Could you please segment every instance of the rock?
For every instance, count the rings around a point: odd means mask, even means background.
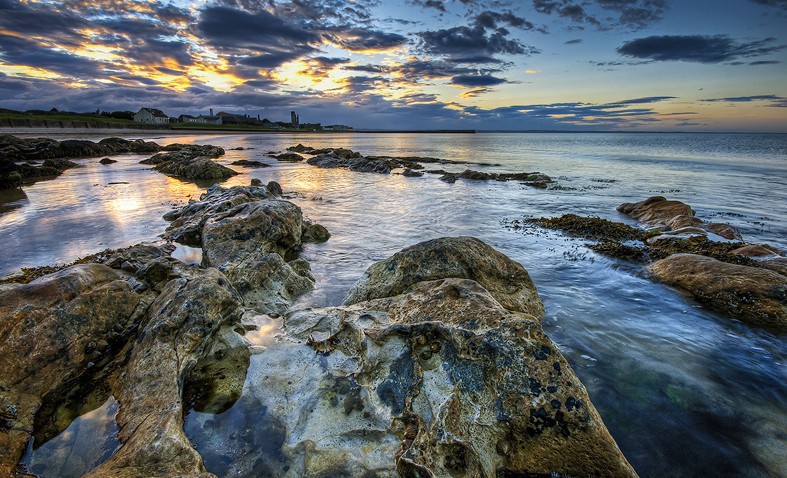
[[[212,343],[222,326],[234,327],[240,323],[241,310],[239,297],[221,273],[214,269],[207,269],[200,277],[190,281],[183,279],[171,281],[149,309],[147,326],[131,350],[125,370],[113,388],[113,393],[121,405],[116,421],[120,429],[118,438],[122,446],[109,460],[85,476],[91,478],[110,476],[128,477],[143,476],[172,477],[178,476],[199,477],[215,477],[206,471],[200,456],[194,449],[183,431],[183,384],[189,371],[212,350]]]
[[[458,175],[452,174],[445,174],[439,178],[442,181],[449,183],[455,183],[457,176]]]
[[[334,150],[329,153],[323,153],[308,159],[307,163],[318,167],[331,169],[336,168],[344,168],[359,172],[371,172],[385,174],[391,173],[392,165],[384,159],[372,159],[360,157],[355,153],[347,154],[346,152],[351,150]],[[337,156],[336,151],[342,152],[345,156]]]
[[[306,146],[303,145],[299,143],[297,146],[292,146],[287,148],[287,150],[292,151],[298,153],[308,153],[315,150],[314,149],[314,148]]]
[[[262,186],[262,182],[261,180],[257,178],[253,178],[252,180],[251,178],[251,186]]]
[[[270,165],[264,163],[259,161],[242,160],[238,160],[231,163],[230,164],[234,166],[238,166],[256,168],[261,168],[270,167]]]
[[[113,160],[107,157],[105,157],[99,161],[100,164],[105,165],[113,164],[117,162],[116,160]]]
[[[406,168],[402,173],[403,176],[410,177],[419,177],[423,176],[423,172],[414,171],[414,170],[410,168]]]
[[[470,170],[465,170],[456,177],[463,179],[487,181],[496,178],[496,175]]]
[[[243,298],[245,306],[253,308],[263,313],[283,313],[294,299],[314,287],[314,278],[300,275],[285,262],[284,258],[293,253],[300,244],[303,233],[303,220],[300,208],[288,201],[268,199],[244,203],[207,219],[202,232],[203,266],[215,266],[224,273]]]
[[[311,223],[310,221],[304,220],[303,225],[302,242],[310,242],[319,243],[326,242],[330,238],[330,234],[325,227],[315,223]]]
[[[688,254],[674,254],[651,265],[649,269],[659,280],[687,291],[699,300],[710,304],[749,324],[780,330],[787,330],[787,278],[769,270],[727,263],[703,256]]]
[[[544,314],[544,308],[534,284],[524,267],[476,238],[468,237],[456,237],[431,240],[411,246],[383,261],[374,264],[367,269],[363,276],[351,289],[341,304],[348,305],[373,299],[398,295],[414,284],[423,281],[451,278],[474,279],[508,310],[530,314],[536,321]]]
[[[206,222],[212,215],[225,212],[240,204],[268,198],[273,196],[267,188],[254,186],[242,187],[238,186],[227,190],[216,185],[201,196],[200,201],[189,204],[174,213],[168,213],[166,217],[175,218],[163,235],[164,239],[176,242],[193,247],[202,247],[202,230]]]
[[[157,164],[154,169],[159,172],[169,175],[190,180],[210,180],[214,179],[223,180],[238,174],[238,173],[207,158],[197,158],[197,159],[180,162],[173,161]]]
[[[618,206],[617,210],[637,220],[648,222],[663,223],[677,216],[685,216],[692,217],[696,214],[689,206],[679,201],[669,201],[665,198],[660,196],[656,196],[637,203],[625,203]]]
[[[688,215],[679,215],[671,218],[665,221],[664,224],[668,226],[673,230],[678,229],[689,227],[700,227],[705,223],[701,219]]]
[[[266,186],[267,189],[272,195],[277,196],[281,196],[283,193],[282,187],[277,182],[273,181],[269,181],[267,185]]]
[[[295,153],[285,153],[274,156],[276,160],[284,162],[300,162],[304,160],[303,156]]]
[[[735,240],[742,241],[742,236],[738,229],[730,225],[722,223],[711,223],[709,224],[703,224],[701,227],[706,231],[720,236],[726,239],[731,240]]]
[[[787,258],[778,250],[766,244],[761,245],[750,245],[731,251],[732,253],[753,259],[757,261],[765,268],[787,276]]]
[[[196,436],[206,451],[240,468],[271,476],[445,476],[494,477],[500,468],[549,476],[552,472],[574,476],[633,477],[637,476],[617,447],[571,367],[531,316],[508,311],[476,282],[463,278],[418,283],[401,295],[346,306],[295,311],[284,317],[284,335],[260,352],[238,405],[266,412],[252,419],[260,429],[259,438],[236,433]]]
[[[131,332],[140,322],[147,306],[117,272],[101,264],[81,264],[48,275],[0,294],[0,413],[3,419],[4,429],[0,436],[0,471],[8,477],[27,447],[27,443],[34,429],[34,416],[37,423],[47,419],[36,414],[44,396],[55,394],[68,383],[92,372],[89,366],[93,362],[99,369],[111,359],[112,353],[123,347]],[[100,343],[106,345],[99,349],[94,345]]]

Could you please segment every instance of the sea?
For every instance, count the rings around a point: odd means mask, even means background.
[[[509,220],[577,214],[637,225],[615,209],[618,205],[657,196],[687,202],[705,222],[723,222],[737,227],[748,244],[768,244],[787,252],[787,134],[614,133],[479,133],[474,134],[426,133],[332,133],[147,136],[160,144],[191,143],[222,145],[227,151],[220,164],[242,159],[266,162],[270,168],[252,169],[231,166],[242,174],[223,182],[222,186],[248,185],[253,178],[278,182],[307,218],[328,228],[332,237],[324,244],[306,244],[302,253],[316,277],[316,288],[297,302],[294,307],[336,306],[368,266],[418,242],[445,236],[475,236],[522,264],[533,278],[546,309],[542,324],[587,388],[589,396],[623,453],[641,477],[787,477],[787,336],[746,325],[650,278],[643,266],[599,255],[585,247],[588,241],[537,228],[515,230],[505,226]],[[126,154],[111,157],[119,162],[105,167],[95,158],[74,160],[79,165],[55,179],[0,193],[0,276],[18,272],[20,268],[65,263],[91,253],[157,239],[167,226],[161,215],[196,198],[210,186],[167,177],[138,162],[147,156]],[[464,163],[435,166],[449,171],[542,172],[556,181],[543,190],[512,182],[458,180],[450,185],[433,173],[418,177],[319,168],[303,163],[280,163],[268,155],[299,143],[317,148],[342,147],[370,155],[435,157]],[[27,453],[25,463],[40,476],[78,476],[112,455],[113,437],[96,438],[94,431],[112,421],[118,405],[111,398],[99,409],[74,421],[67,431]],[[242,469],[240,456],[227,456],[206,462],[206,468],[220,476],[253,476],[253,470]],[[253,411],[239,409],[213,417],[217,431],[252,426]],[[180,246],[174,255],[187,262],[200,262],[200,250]],[[211,439],[190,435],[198,449]],[[84,465],[64,467],[68,460]]]

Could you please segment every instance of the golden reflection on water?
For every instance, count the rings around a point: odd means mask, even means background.
[[[258,330],[247,332],[245,336],[254,346],[261,347],[266,347],[270,345],[275,341],[275,337],[281,330],[283,320],[271,318],[267,315],[263,314],[251,317],[251,321],[255,323],[259,328]]]

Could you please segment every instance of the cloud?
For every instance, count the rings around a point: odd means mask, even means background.
[[[752,96],[732,97],[721,98],[705,99],[698,100],[704,102],[720,102],[743,103],[766,101],[771,103],[765,106],[772,107],[787,107],[787,97],[783,97],[774,95],[756,95]]]
[[[537,12],[550,15],[554,14],[570,20],[575,23],[583,23],[593,25],[601,29],[608,29],[615,26],[623,26],[635,29],[645,28],[663,19],[663,15],[668,7],[666,0],[598,0],[579,2],[571,0],[532,0],[533,6]],[[606,15],[610,12],[616,12],[617,18],[608,19],[592,12],[588,13],[588,9],[595,10],[601,15]]]
[[[759,4],[787,10],[787,0],[749,0]]]
[[[521,55],[529,55],[539,53],[536,48],[524,45],[516,40],[511,40],[507,38],[508,33],[505,29],[488,31],[483,25],[477,23],[472,26],[461,26],[433,31],[426,31],[417,33],[421,40],[420,46],[422,50],[429,54],[444,55],[462,62],[470,58],[483,58],[487,60],[493,60],[491,55],[498,54]]]
[[[433,8],[444,13],[448,11],[446,10],[443,2],[439,0],[428,0],[424,1],[420,0],[412,0],[411,4],[427,8]]]
[[[582,43],[583,40],[581,39],[573,39],[575,40],[570,40],[565,42],[564,44],[578,44]]]
[[[658,61],[684,61],[702,63],[714,63],[729,62],[737,59],[761,56],[783,49],[786,45],[773,45],[775,38],[767,38],[763,40],[746,43],[742,43],[732,39],[725,35],[705,36],[699,35],[677,36],[652,36],[633,40],[625,43],[617,49],[618,53],[636,58]]]
[[[337,26],[326,30],[325,35],[326,39],[338,47],[346,50],[355,52],[376,51],[383,51],[395,49],[404,45],[408,42],[407,38],[396,33],[388,33],[376,30],[361,28],[355,28],[344,26]]]
[[[658,97],[646,97],[634,99],[624,100],[616,102],[614,104],[642,104],[653,103],[667,100],[672,99],[676,99],[676,97],[668,96],[660,96]]]
[[[471,88],[495,86],[506,82],[506,80],[489,75],[464,75],[460,76],[452,77],[450,84],[456,86],[467,87]]]

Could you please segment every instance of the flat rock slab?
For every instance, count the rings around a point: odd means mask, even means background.
[[[780,330],[787,330],[787,277],[766,269],[726,263],[704,256],[689,254],[675,254],[652,264],[649,269],[659,280],[687,291],[699,300],[710,304],[749,324]]]

